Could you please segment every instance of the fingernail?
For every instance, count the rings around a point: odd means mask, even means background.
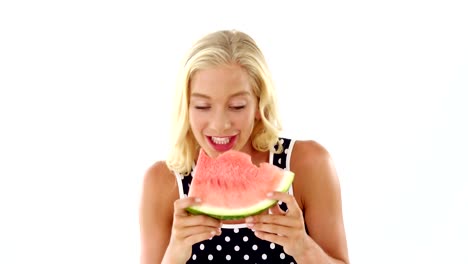
[[[253,220],[253,218],[252,217],[248,217],[244,220],[247,222],[252,222]]]
[[[209,233],[213,236],[216,235],[216,231],[212,231]]]
[[[201,198],[195,198],[195,202],[199,203],[200,201],[201,203]]]
[[[249,228],[254,226],[254,224],[253,223],[249,223],[248,222],[247,227],[249,227]]]
[[[273,195],[272,191],[271,193],[270,191],[269,194],[268,192],[266,196],[268,197],[272,197]]]

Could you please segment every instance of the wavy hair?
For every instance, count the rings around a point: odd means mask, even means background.
[[[197,41],[189,51],[185,58],[177,79],[171,128],[171,134],[169,154],[166,161],[169,169],[183,175],[190,173],[195,157],[200,148],[191,130],[189,123],[189,87],[191,78],[196,71],[223,65],[236,64],[244,68],[249,75],[254,94],[257,98],[261,119],[256,122],[250,138],[254,149],[264,152],[272,149],[278,141],[279,134],[282,128],[277,111],[276,95],[270,72],[263,54],[253,39],[245,33],[234,30],[223,30],[210,33]]]

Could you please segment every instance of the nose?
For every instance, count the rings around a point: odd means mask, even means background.
[[[224,111],[216,111],[211,120],[210,121],[210,128],[220,134],[225,131],[232,127],[232,123],[228,115],[229,114]]]

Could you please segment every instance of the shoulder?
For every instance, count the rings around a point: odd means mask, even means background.
[[[172,206],[172,202],[178,198],[178,188],[175,174],[171,171],[169,169],[165,161],[157,161],[148,168],[145,173],[143,178],[142,187],[142,204],[153,204],[158,203],[159,206],[163,206],[169,204]]]
[[[176,176],[174,172],[169,169],[165,161],[161,160],[152,164],[146,171],[144,175],[143,182],[143,186],[144,190],[151,190],[158,191],[158,193],[171,192],[177,189],[177,185]]]
[[[141,250],[141,259],[146,263],[153,262],[158,264],[163,257],[165,249],[170,238],[170,232],[172,224],[173,208],[173,204],[178,198],[178,189],[175,175],[168,169],[165,161],[158,161],[151,165],[146,171],[143,178],[141,197],[139,218],[140,224]]]
[[[331,157],[327,149],[323,146],[317,142],[312,140],[299,140],[295,141],[293,150],[291,154],[291,165],[295,167],[296,170],[310,169],[317,168],[317,166],[325,166],[331,162]]]
[[[170,171],[165,161],[157,161],[149,167],[146,171],[144,175],[144,180],[143,182],[145,186],[148,185],[152,185],[156,183],[156,182],[160,184],[163,183],[172,182],[170,181],[175,181],[176,178],[174,172]]]
[[[339,180],[337,176],[334,164],[331,156],[327,149],[318,142],[311,140],[307,140],[305,141],[296,141],[291,155],[290,168],[295,174],[295,190],[297,190],[303,203],[307,205],[307,200],[314,199],[321,195],[325,195],[327,191],[337,192],[339,189]]]
[[[152,226],[155,222],[162,223],[164,222],[166,226],[172,221],[173,207],[174,202],[179,198],[178,187],[175,175],[170,171],[164,161],[158,161],[149,167],[143,177],[140,206],[140,215],[143,226],[153,228]]]

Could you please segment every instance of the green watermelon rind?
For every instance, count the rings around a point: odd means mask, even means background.
[[[252,205],[247,208],[234,209],[230,209],[208,206],[210,205],[194,205],[185,209],[192,214],[197,215],[201,214],[210,216],[217,219],[224,220],[236,220],[246,218],[246,217],[258,214],[266,210],[279,201],[271,199],[265,199],[256,204]],[[284,175],[279,187],[276,191],[283,192],[287,192],[292,184],[295,174],[290,171],[284,171]]]

